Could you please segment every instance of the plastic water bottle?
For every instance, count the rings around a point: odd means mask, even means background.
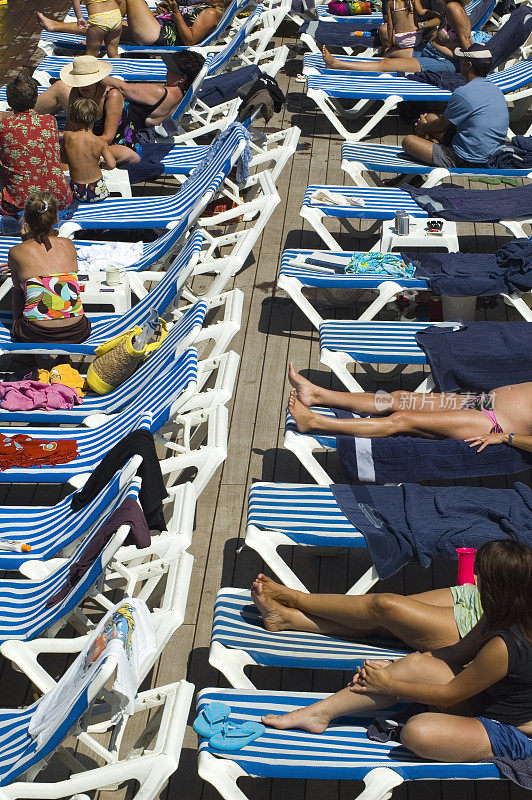
[[[147,344],[153,337],[159,325],[159,316],[155,309],[151,307],[148,317],[143,325],[140,333],[134,338],[133,343],[136,350],[140,351],[144,349]]]
[[[0,538],[0,551],[21,552],[31,552],[31,546],[22,542],[16,540],[12,540]]]

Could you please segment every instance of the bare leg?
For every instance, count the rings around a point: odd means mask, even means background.
[[[401,52],[396,56],[394,55],[395,51],[386,57],[377,61],[370,61],[350,62],[344,61],[332,55],[325,45],[322,50],[322,54],[327,68],[332,69],[365,72],[415,72],[420,71],[420,66],[418,61],[414,58],[404,57]]]
[[[117,58],[119,54],[118,48],[120,40],[122,30],[121,25],[119,28],[111,31],[106,32],[104,40],[108,58]]]
[[[334,718],[388,707],[396,702],[397,698],[388,695],[374,694],[356,694],[346,688],[327,698],[302,709],[283,715],[268,715],[262,718],[262,723],[282,730],[296,728],[315,733],[322,733]],[[425,683],[446,684],[454,677],[454,672],[445,662],[428,654],[414,653],[390,664],[388,668],[396,679],[412,682],[421,681]]]
[[[452,596],[449,589],[427,594],[431,601],[434,594],[438,604],[422,601],[423,595],[408,597],[387,593],[361,595],[309,594],[286,588],[260,573],[252,588],[252,598],[260,611],[266,628],[271,631],[294,630],[353,638],[371,635],[392,635],[414,649],[431,650],[442,648],[457,643],[460,639],[454,616]]]
[[[426,413],[414,411],[397,411],[388,416],[363,419],[339,419],[323,416],[312,411],[300,403],[292,389],[288,403],[289,409],[299,431],[303,433],[320,432],[349,435],[364,438],[384,438],[389,436],[411,434],[429,438],[450,438],[463,440],[469,437],[489,433],[492,427],[492,421],[481,412],[471,409],[462,409],[458,411],[431,411]]]
[[[91,56],[98,57],[100,53],[100,50],[104,42],[105,32],[100,28],[90,24],[86,33],[86,54]]]
[[[153,45],[157,40],[160,33],[160,26],[148,7],[144,0],[126,0],[127,14],[127,35],[129,40],[141,45]],[[124,39],[126,35],[124,31]]]
[[[419,756],[428,759],[455,763],[477,761],[493,757],[493,753],[489,739],[484,726],[476,719],[442,713],[429,713],[415,715],[407,723],[401,734],[401,740],[404,745]]]
[[[433,149],[434,143],[432,140],[428,140],[416,135],[411,134],[405,137],[402,142],[402,146],[403,150],[417,160],[427,164],[433,164]]]
[[[118,165],[119,164],[130,163],[132,164],[140,162],[140,155],[135,151],[123,145],[111,145],[110,149]]]
[[[359,413],[381,413],[399,411],[407,409],[412,411],[459,410],[465,399],[459,394],[447,393],[415,393],[402,390],[389,393],[385,392],[374,393],[338,391],[328,390],[311,383],[296,371],[292,361],[289,365],[288,377],[290,384],[297,392],[297,397],[304,406],[316,405],[331,406]]]
[[[88,30],[80,30],[78,27],[77,22],[63,22],[46,16],[39,12],[37,12],[38,19],[43,28],[44,29],[50,32],[71,33],[81,36],[86,36]]]

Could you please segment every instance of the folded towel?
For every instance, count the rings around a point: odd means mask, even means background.
[[[364,535],[379,577],[383,579],[391,576],[408,563],[415,562],[427,568],[435,557],[457,559],[456,547],[478,547],[485,542],[500,539],[512,539],[532,546],[532,490],[518,481],[513,489],[496,489],[454,486],[444,487],[429,487],[408,483],[397,486],[360,486],[338,485],[331,487],[339,507],[355,527]]]
[[[365,201],[359,198],[346,196],[336,192],[332,192],[327,189],[318,189],[313,192],[310,197],[310,202],[313,203],[325,205],[350,206],[355,206],[360,207],[365,205]]]
[[[467,222],[497,222],[503,219],[511,220],[525,217],[532,217],[532,183],[522,187],[492,191],[463,189],[451,186],[440,186],[432,188],[417,188],[406,184],[399,188],[408,193],[418,205],[430,215],[440,217],[447,220]]]
[[[104,271],[110,267],[126,268],[139,261],[143,254],[143,242],[128,243],[126,242],[108,242],[78,248],[78,271],[81,273],[95,271]]]
[[[306,33],[321,44],[330,47],[378,46],[378,29],[381,23],[345,22],[340,23],[334,22],[311,21],[303,24],[299,29],[298,34]]]
[[[532,137],[515,136],[509,144],[504,144],[493,153],[489,158],[487,163],[489,168],[494,169],[521,169],[532,168]],[[532,20],[532,12],[530,16]]]

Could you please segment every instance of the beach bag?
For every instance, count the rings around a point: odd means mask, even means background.
[[[105,395],[125,382],[151,353],[158,349],[168,334],[168,326],[164,320],[159,319],[160,332],[156,340],[137,350],[134,344],[134,339],[142,333],[142,328],[137,326],[115,337],[97,348],[95,352],[96,358],[88,367],[86,382],[93,391],[100,395]]]
[[[370,15],[372,12],[370,2],[366,2],[363,0],[353,0],[350,2],[343,2],[340,0],[332,0],[328,5],[329,12],[334,15],[343,16]]]

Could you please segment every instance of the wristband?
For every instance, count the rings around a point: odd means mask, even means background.
[[[508,436],[508,438],[507,443],[511,446],[513,446],[513,440],[515,436],[515,433],[510,433]]]

